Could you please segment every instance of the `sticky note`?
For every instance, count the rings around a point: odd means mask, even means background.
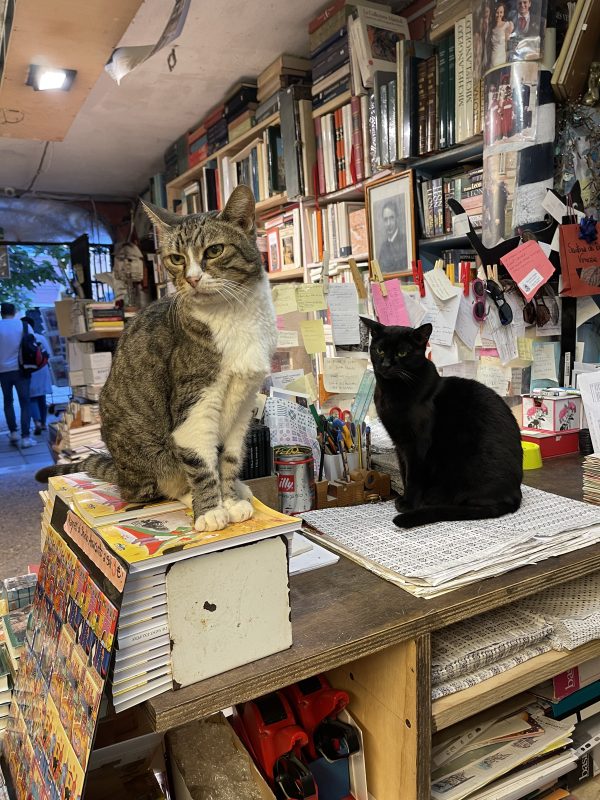
[[[307,394],[312,402],[316,401],[317,397],[317,391],[316,382],[313,374],[311,372],[300,377],[289,383],[285,388],[289,391],[294,391]]]
[[[518,337],[517,339],[518,355],[519,359],[529,362],[533,361],[533,340],[529,338],[523,337]]]
[[[398,279],[386,280],[387,297],[383,297],[379,283],[373,282],[371,285],[374,305],[377,317],[380,322],[385,325],[411,326],[411,319],[409,315],[401,288],[400,283]]]
[[[277,348],[291,348],[299,346],[299,339],[297,331],[287,330],[278,330],[277,335]]]
[[[324,327],[322,320],[305,320],[299,323],[305,349],[308,354],[313,354],[325,352],[326,348]]]
[[[349,394],[355,394],[358,390],[362,378],[367,366],[367,359],[341,358],[333,358],[325,357],[323,369],[324,386],[327,391],[332,393]]]
[[[299,310],[296,299],[296,286],[292,283],[287,284],[281,284],[273,287],[272,292],[273,303],[277,314],[284,314]]]
[[[307,312],[325,310],[327,307],[322,284],[303,284],[296,287],[296,299],[298,311]]]
[[[556,270],[536,241],[528,241],[501,257],[501,261],[517,284],[521,292],[528,301],[533,297],[541,286],[546,283]]]

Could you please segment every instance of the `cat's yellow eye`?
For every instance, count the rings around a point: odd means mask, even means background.
[[[384,351],[380,348],[377,348],[376,351],[377,355],[382,356],[384,355]]]
[[[185,256],[175,253],[171,253],[168,257],[172,265],[177,266],[183,266],[186,262]]]
[[[205,251],[205,255],[209,258],[215,258],[221,255],[224,249],[224,245],[220,244],[216,244],[208,247]]]
[[[401,358],[405,357],[407,354],[407,352],[405,351],[398,351],[397,355]]]

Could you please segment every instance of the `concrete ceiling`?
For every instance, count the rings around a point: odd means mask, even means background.
[[[63,140],[50,143],[33,191],[110,197],[133,196],[144,190],[151,174],[162,170],[162,156],[167,146],[204,116],[241,77],[254,77],[282,52],[308,55],[308,22],[325,4],[323,0],[192,0],[185,29],[176,44],[177,63],[172,73],[167,66],[168,48],[158,53],[123,79],[119,87],[105,72],[96,81]],[[39,166],[45,145],[43,141],[4,138],[0,123],[0,192],[10,189],[22,190],[30,184]],[[121,46],[153,44],[157,41],[170,14],[172,3],[165,0],[145,0],[119,43]],[[69,52],[68,36],[65,31],[64,52]]]

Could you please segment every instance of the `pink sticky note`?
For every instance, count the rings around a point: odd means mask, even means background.
[[[371,284],[374,305],[377,317],[380,322],[385,325],[390,325],[411,326],[410,318],[405,305],[400,283],[398,279],[385,280],[385,286],[387,290],[387,298],[382,295],[379,283],[375,282]]]
[[[511,251],[500,259],[514,280],[527,301],[531,300],[541,286],[547,282],[554,272],[555,268],[544,253],[539,244],[535,241],[530,240]]]

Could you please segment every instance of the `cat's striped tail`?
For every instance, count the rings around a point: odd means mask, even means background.
[[[501,500],[494,504],[478,505],[468,505],[426,506],[399,514],[394,518],[393,522],[397,527],[406,529],[428,524],[445,521],[473,520],[495,518],[516,512],[520,506],[521,498],[520,492],[518,498]]]
[[[40,482],[46,483],[50,477],[74,473],[85,472],[93,478],[111,483],[117,483],[117,472],[112,457],[107,454],[92,454],[86,459],[82,461],[70,464],[66,464],[54,465],[42,468],[35,473],[35,479]]]

